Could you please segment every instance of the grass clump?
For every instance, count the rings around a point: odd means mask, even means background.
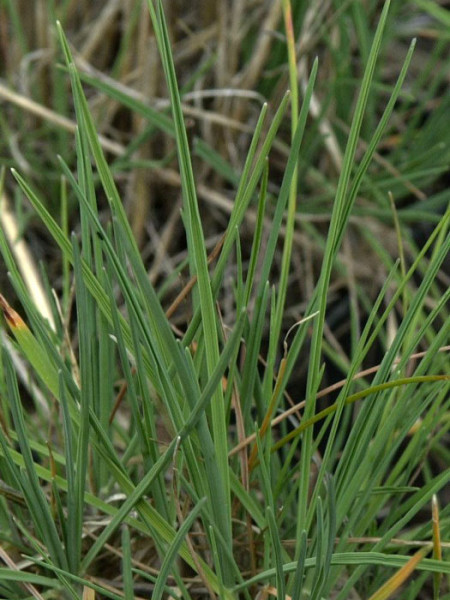
[[[367,15],[358,3],[347,3],[314,21],[312,12],[283,1],[264,12],[265,24],[280,33],[269,44],[257,26],[258,9],[251,5],[248,25],[236,6],[220,16],[220,3],[187,12],[188,45],[179,40],[181,27],[171,9],[151,1],[129,3],[125,30],[117,36],[118,9],[112,1],[96,17],[78,55],[63,32],[76,21],[71,1],[43,8],[60,46],[64,64],[46,63],[37,99],[23,106],[28,113],[39,114],[58,159],[36,156],[35,148],[2,162],[13,169],[14,212],[4,204],[0,248],[20,309],[13,309],[9,291],[0,296],[4,324],[0,368],[0,509],[1,537],[0,598],[249,598],[267,596],[282,598],[444,598],[448,594],[449,468],[448,272],[444,271],[450,245],[448,200],[441,188],[448,141],[438,122],[447,99],[438,96],[443,58],[445,15],[427,3],[416,3],[437,39],[419,82],[408,82],[415,42],[406,47],[394,79],[384,80],[384,49],[400,43],[414,23],[408,19],[399,35],[393,28],[404,16],[397,4],[372,2]],[[169,99],[150,105],[122,79],[131,59],[145,72],[150,65],[136,55],[135,32],[158,53]],[[14,4],[6,2],[2,9],[17,32],[17,52],[27,55],[30,40]],[[29,232],[47,236],[37,246],[42,258],[47,244],[59,252],[38,271],[29,253]],[[327,56],[337,34],[341,40],[329,67],[334,76],[326,87],[318,59],[307,60],[312,48]],[[244,29],[231,29],[244,47],[225,56],[222,37],[231,21]],[[347,54],[357,44],[362,72],[354,74]],[[197,70],[182,69],[186,54],[202,57]],[[432,83],[412,111],[414,95],[429,77]],[[223,88],[203,93],[195,84],[212,80]],[[271,98],[257,112],[243,98]],[[96,47],[102,72],[86,64]],[[199,50],[218,35],[213,57]],[[4,88],[2,95],[17,108],[20,97]],[[157,192],[148,192],[148,172],[158,179]],[[225,88],[233,79],[234,102],[226,103]],[[43,185],[59,197],[59,206],[44,196]],[[53,90],[54,111],[47,108],[48,90]],[[426,226],[419,237],[413,226],[420,220]],[[188,120],[198,118],[195,140]],[[41,134],[33,126],[21,139]],[[209,96],[213,111],[200,103]],[[190,30],[199,15],[203,26]],[[64,93],[69,80],[72,100]]]

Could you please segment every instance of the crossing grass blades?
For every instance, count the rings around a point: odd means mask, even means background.
[[[31,205],[60,253],[63,295],[55,297],[48,282],[44,283],[51,314],[46,319],[34,299],[5,232],[0,233],[0,247],[18,303],[6,291],[0,297],[3,322],[0,382],[0,524],[0,598],[153,598],[291,598],[295,600],[330,598],[422,598],[425,589],[438,598],[448,598],[450,512],[442,500],[450,479],[450,468],[434,469],[432,463],[449,465],[449,288],[443,290],[439,277],[450,247],[448,208],[412,259],[390,262],[387,277],[370,306],[360,331],[356,326],[343,380],[330,388],[323,385],[324,357],[329,355],[327,314],[335,269],[344,269],[339,257],[359,192],[401,93],[413,54],[414,41],[362,153],[359,142],[385,32],[391,2],[385,2],[366,59],[345,144],[317,278],[302,315],[286,335],[284,326],[297,223],[297,189],[302,186],[300,165],[320,64],[313,62],[303,93],[299,94],[290,3],[282,2],[291,90],[274,107],[263,104],[236,187],[231,211],[213,260],[209,260],[194,170],[168,31],[161,3],[147,2],[171,105],[160,121],[174,139],[178,163],[190,280],[178,305],[189,304],[190,316],[182,329],[167,316],[159,289],[151,282],[87,101],[80,74],[60,23],[56,28],[65,63],[63,76],[70,78],[75,116],[76,170],[60,156],[61,198],[69,192],[76,200],[80,226],[76,234],[56,220],[27,176],[13,168],[14,183]],[[275,198],[271,192],[269,156],[289,117],[291,134],[283,177]],[[220,305],[230,263],[235,265],[233,288],[234,321],[224,323]],[[250,209],[255,216],[248,258],[243,260],[240,232]],[[290,384],[300,363],[307,365],[303,392],[295,397]],[[366,360],[375,348],[380,361],[368,368]],[[99,208],[99,197],[108,201],[107,217]],[[367,303],[362,289],[358,302]]]

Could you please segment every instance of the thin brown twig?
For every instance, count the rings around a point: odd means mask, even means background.
[[[271,427],[274,427],[294,413],[305,407],[306,401],[303,400],[288,409],[271,421]],[[318,392],[316,398],[319,399],[324,397],[337,390],[341,389],[347,383],[348,379],[344,379]],[[252,434],[244,440],[240,442],[228,453],[229,458],[244,448],[252,443],[256,438],[256,434]],[[356,374],[351,380],[354,381],[375,373],[379,370],[381,365],[380,364],[364,370]],[[409,360],[413,360],[424,357],[427,351],[423,351],[410,356]],[[439,352],[445,352],[450,351],[450,345],[439,348]],[[401,360],[400,358],[394,361],[394,365],[398,364]]]
[[[0,546],[0,557],[8,567],[11,570],[17,572],[23,572],[11,558],[5,550]],[[43,596],[39,593],[37,589],[30,583],[22,582],[22,584],[33,597],[37,600],[44,600]]]
[[[193,288],[197,281],[197,275],[194,275],[184,287],[166,311],[166,316],[169,320],[171,318],[179,306],[185,299],[189,294]],[[225,239],[225,235],[224,233],[209,255],[207,260],[209,266],[218,256],[222,248]]]
[[[195,274],[181,291],[166,311],[166,317],[169,319],[175,312],[181,303],[182,303],[192,290],[197,281],[197,277]],[[127,382],[124,382],[121,387],[116,397],[109,419],[109,424],[111,424],[125,396],[128,387]],[[223,234],[221,238],[217,243],[207,258],[208,266],[216,259],[222,248],[226,234]],[[132,373],[137,372],[133,366]]]

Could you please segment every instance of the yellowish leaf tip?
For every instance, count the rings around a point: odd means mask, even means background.
[[[11,307],[2,294],[0,294],[0,308],[3,313],[6,320],[9,326],[13,329],[24,329],[27,327],[25,323],[16,311]]]

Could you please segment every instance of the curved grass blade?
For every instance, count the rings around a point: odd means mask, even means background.
[[[345,399],[344,404],[349,405],[359,400],[387,389],[412,384],[432,382],[443,381],[450,381],[450,375],[429,375],[425,376],[414,376],[407,378],[403,378],[396,380],[372,386],[364,390],[350,395]],[[271,452],[275,452],[298,435],[337,410],[339,405],[338,403],[334,403],[308,419],[304,419],[300,425],[285,436],[271,447]]]
[[[430,551],[431,549],[431,545],[430,547],[421,549],[409,559],[407,563],[384,584],[374,594],[370,596],[369,600],[388,600],[395,592],[415,570],[417,566]]]

